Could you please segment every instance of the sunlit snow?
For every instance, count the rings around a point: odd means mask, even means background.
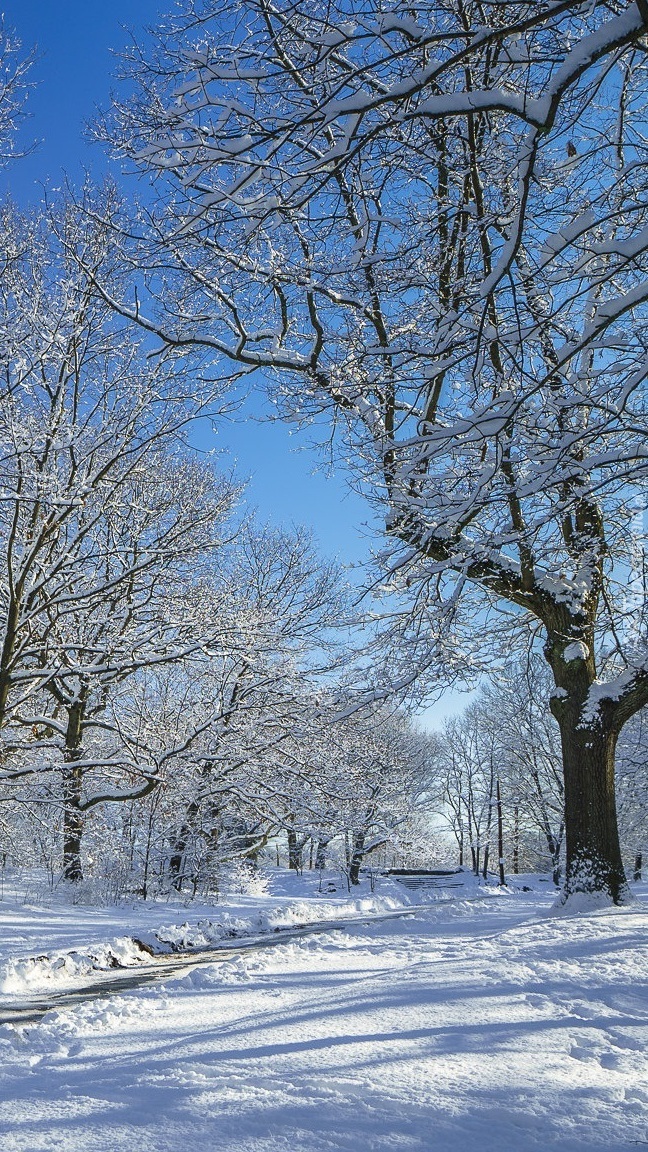
[[[648,1141],[647,1021],[648,911],[645,900],[628,907],[576,915],[548,916],[554,897],[547,882],[529,891],[487,889],[475,897],[435,898],[413,917],[328,932],[198,968],[154,986],[47,1013],[40,1023],[1,1028],[0,1109],[4,1152],[122,1152],[139,1146],[161,1152],[195,1149],[224,1152],[453,1152],[476,1146],[483,1152],[622,1150]],[[5,952],[29,951],[43,922],[43,944],[75,943],[98,925],[112,933],[129,919],[133,930],[146,930],[174,909],[156,907],[93,911],[78,908],[35,909],[7,900],[0,904]],[[268,916],[290,896],[315,914],[321,903],[358,915],[358,903],[345,895],[319,897],[315,882],[294,878],[292,891],[241,900],[228,910],[237,917]]]

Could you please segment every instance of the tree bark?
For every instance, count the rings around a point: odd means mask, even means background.
[[[326,868],[326,858],[327,848],[329,840],[320,838],[318,841],[315,862],[315,866],[316,870],[321,871]]]
[[[303,847],[306,840],[298,841],[297,834],[293,829],[287,829],[288,851],[288,859],[289,869],[294,870],[301,874],[303,867]]]
[[[497,819],[498,833],[498,853],[499,883],[501,887],[505,885],[504,857],[503,838],[503,822],[501,792],[499,777],[496,782]]]
[[[169,870],[173,887],[178,891],[182,891],[182,886],[185,875],[185,856],[188,844],[192,835],[199,812],[199,804],[193,800],[188,806],[184,822],[179,831],[174,838],[172,844],[172,854],[169,860]]]
[[[365,835],[362,833],[355,833],[353,837],[353,848],[350,861],[349,870],[349,880],[352,885],[359,885],[359,872],[364,854]]]
[[[558,707],[560,725],[565,789],[565,819],[566,869],[563,900],[577,892],[589,893],[600,892],[607,893],[615,904],[621,903],[627,894],[627,885],[622,860],[618,832],[615,795],[614,765],[616,733],[606,729],[602,723],[579,723],[580,711],[570,707]]]
[[[66,881],[77,882],[83,880],[83,872],[81,860],[81,847],[83,828],[83,814],[80,808],[83,772],[78,766],[71,762],[65,765],[63,772],[63,792],[64,814],[63,843],[63,876]]]
[[[547,840],[552,862],[552,879],[555,886],[560,887],[561,882],[562,870],[560,861],[562,841],[564,833],[564,817],[559,829],[558,838],[551,835]]]
[[[615,753],[617,737],[625,718],[616,702],[610,699],[605,709],[592,703],[590,692],[596,681],[594,630],[595,609],[590,606],[590,622],[580,619],[578,631],[574,617],[562,621],[562,628],[551,628],[545,648],[545,655],[552,669],[557,690],[551,698],[551,710],[560,727],[564,784],[564,812],[566,863],[562,900],[566,902],[575,893],[600,893],[618,904],[628,898],[629,893],[620,850],[615,795]]]
[[[68,718],[62,777],[64,819],[63,836],[63,874],[65,881],[78,882],[84,879],[81,858],[81,846],[84,822],[83,812],[81,807],[83,776],[83,770],[77,762],[81,759],[82,753],[81,745],[84,704],[81,700],[68,708]]]

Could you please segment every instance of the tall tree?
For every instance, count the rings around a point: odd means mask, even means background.
[[[444,798],[450,825],[461,852],[470,845],[475,869],[479,849],[492,842],[496,781],[500,779],[503,790],[502,810],[506,836],[507,865],[510,871],[535,869],[549,859],[556,885],[560,883],[564,825],[564,797],[559,730],[547,707],[552,687],[550,673],[538,655],[524,661],[510,662],[506,675],[483,685],[477,698],[461,716],[450,721],[445,725],[442,758],[444,766]]]
[[[559,730],[548,708],[552,687],[551,674],[539,655],[533,655],[511,665],[506,676],[499,678],[499,682],[484,685],[481,693],[480,710],[483,724],[494,731],[501,774],[506,783],[507,802],[506,813],[510,845],[518,857],[530,833],[540,834],[550,860],[554,881],[558,886],[562,872],[564,825],[564,791]]]
[[[177,883],[191,873],[198,844],[201,856],[217,869],[231,856],[255,856],[271,831],[294,825],[296,813],[309,806],[309,793],[317,776],[317,731],[322,721],[320,698],[322,681],[328,681],[341,659],[341,632],[344,636],[346,588],[339,567],[321,560],[307,532],[262,528],[249,524],[242,526],[212,581],[204,583],[198,592],[210,640],[203,659],[192,668],[194,708],[199,717],[211,717],[199,740],[188,750],[180,780],[177,827],[170,864]]]
[[[122,149],[155,179],[158,199],[147,206],[142,234],[160,307],[150,315],[112,299],[171,348],[194,342],[248,372],[273,370],[278,396],[293,417],[330,412],[369,495],[383,505],[394,548],[393,568],[415,605],[417,644],[425,623],[424,661],[455,656],[463,634],[474,637],[494,608],[514,628],[540,627],[555,686],[551,707],[560,726],[565,786],[567,857],[565,893],[600,891],[619,902],[625,890],[615,813],[614,751],[624,723],[648,701],[644,589],[631,604],[618,594],[632,563],[629,536],[645,479],[648,261],[644,103],[648,7],[639,3],[433,3],[356,6],[243,0],[233,9],[218,0],[186,5],[148,60],[136,56],[140,96],[118,115]]]
[[[2,781],[18,780],[55,768],[62,776],[66,875],[79,879],[82,810],[94,801],[82,797],[88,731],[106,726],[106,705],[111,686],[150,664],[171,661],[201,645],[183,619],[177,581],[218,545],[218,528],[231,509],[238,489],[229,481],[217,481],[207,466],[190,461],[182,443],[189,421],[212,409],[213,389],[159,361],[153,362],[95,291],[91,277],[81,268],[86,261],[110,276],[118,263],[115,249],[104,230],[88,226],[66,207],[26,220],[6,206],[0,220],[7,258],[0,282],[0,367],[4,384],[0,396],[0,727],[2,734]]]

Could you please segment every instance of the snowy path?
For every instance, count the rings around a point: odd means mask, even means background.
[[[94,975],[93,979],[79,982],[77,987],[49,995],[32,997],[26,1002],[0,1006],[0,1025],[36,1023],[50,1011],[71,1006],[95,999],[104,998],[135,988],[149,985],[206,964],[223,963],[239,957],[246,952],[263,950],[316,933],[343,930],[352,925],[362,925],[415,915],[421,908],[415,907],[362,917],[348,917],[342,920],[322,921],[289,929],[274,929],[273,934],[241,939],[230,947],[220,946],[171,955],[165,953],[133,968],[110,969]]]
[[[48,1014],[38,1026],[0,1028],[0,1125],[3,1152],[130,1152],[138,1146],[154,1152],[461,1152],[477,1146],[481,1152],[619,1152],[648,1143],[648,910],[645,905],[568,917],[546,917],[549,899],[531,895],[434,906],[419,916],[299,940],[196,969],[167,983]]]

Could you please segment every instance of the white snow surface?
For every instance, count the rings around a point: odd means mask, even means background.
[[[0,1127],[2,1152],[131,1152],[135,1146],[162,1152],[455,1152],[476,1147],[482,1152],[620,1152],[648,1142],[648,888],[639,886],[637,902],[624,908],[549,916],[554,893],[537,884],[529,891],[490,889],[475,897],[431,901],[414,916],[310,936],[219,963],[203,964],[163,983],[48,1013],[39,1024],[0,1027]],[[160,906],[94,910],[76,907],[36,908],[0,900],[2,950],[5,963],[50,947],[87,947],[111,933],[141,935],[162,919]],[[272,917],[277,906],[306,905],[312,913],[358,916],[357,899],[320,897],[306,877],[288,893],[241,900],[228,911],[237,919]],[[396,902],[392,887],[385,896],[362,894],[366,909]],[[184,918],[217,921],[223,910],[212,908]]]

